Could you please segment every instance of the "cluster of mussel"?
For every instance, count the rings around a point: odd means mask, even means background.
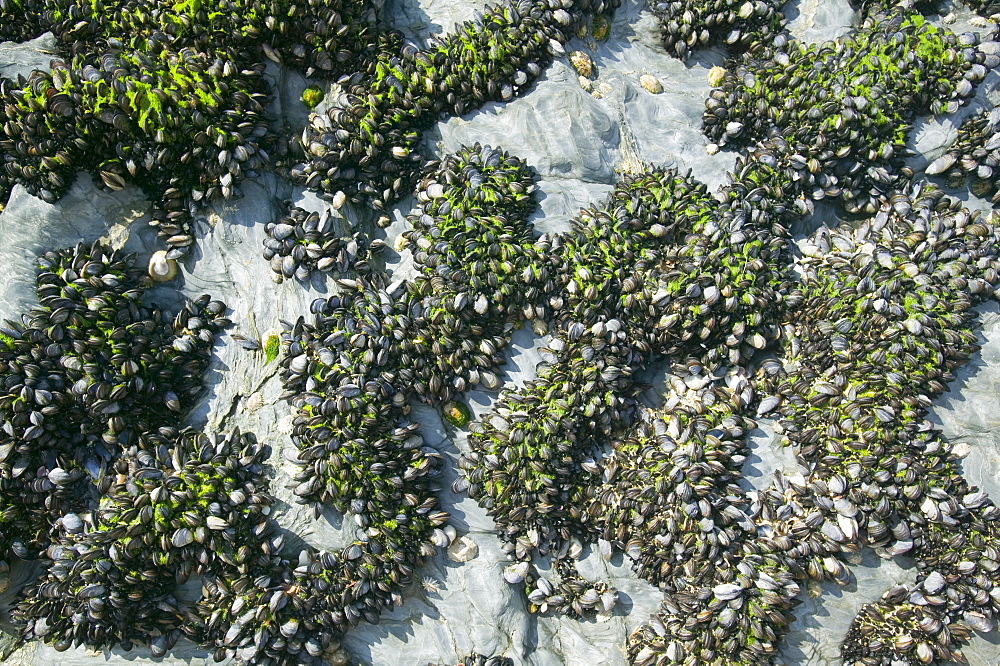
[[[134,446],[142,434],[173,423],[178,413],[190,406],[201,385],[215,335],[226,322],[223,304],[206,296],[187,304],[171,321],[160,308],[144,306],[139,300],[145,285],[131,258],[98,244],[45,254],[40,259],[36,290],[41,303],[21,319],[0,330],[0,367],[4,379],[0,407],[3,411],[3,433],[0,448],[0,495],[3,529],[0,533],[0,557],[35,557],[49,544],[53,520],[64,512],[85,511],[93,494],[92,472],[114,461],[124,449]]]
[[[337,650],[336,634],[362,620],[375,622],[382,607],[399,604],[416,560],[433,552],[447,514],[438,511],[428,476],[437,465],[437,454],[423,447],[413,425],[377,415],[385,439],[370,438],[368,419],[350,420],[356,393],[342,385],[336,400],[316,401],[316,415],[326,429],[307,423],[313,445],[303,456],[341,467],[322,495],[338,508],[355,514],[360,537],[337,553],[303,551],[296,565],[280,557],[282,539],[269,515],[273,504],[262,469],[270,449],[237,432],[212,436],[173,427],[198,393],[216,331],[227,323],[224,304],[204,297],[186,305],[172,321],[139,301],[146,282],[129,258],[98,244],[43,255],[38,283],[39,307],[2,331],[4,438],[0,444],[0,489],[4,561],[11,555],[49,560],[43,577],[23,590],[11,617],[26,637],[51,643],[56,649],[148,646],[161,657],[182,635],[214,651],[217,659],[233,656],[247,663],[319,664]],[[195,575],[204,579],[198,603],[184,603],[179,586]]]
[[[759,43],[767,43],[784,30],[785,19],[780,10],[784,3],[776,0],[716,0],[712,2],[683,2],[675,0],[659,0],[650,4],[650,10],[659,22],[663,45],[669,54],[684,60],[689,57],[698,49],[724,43],[733,55]]]
[[[675,612],[682,624],[689,617],[679,610],[706,598],[683,588],[705,577],[728,595],[734,576],[766,573],[780,602],[767,595],[763,605],[782,613],[792,605],[785,563],[761,548],[740,508],[748,501],[736,485],[743,436],[755,426],[736,412],[752,405],[753,392],[742,366],[779,336],[777,321],[786,292],[782,258],[793,207],[780,205],[796,191],[784,175],[790,161],[776,167],[762,155],[737,166],[738,177],[722,193],[725,203],[709,197],[703,185],[668,169],[627,176],[603,207],[584,211],[573,233],[553,240],[551,257],[561,289],[549,298],[556,326],[536,381],[502,395],[491,413],[473,426],[472,452],[461,461],[470,492],[492,515],[511,555],[526,563],[534,551],[553,554],[558,561],[579,556],[583,540],[626,551],[641,576],[676,594]],[[663,356],[684,360],[676,380],[685,388],[667,418],[628,435],[626,427],[638,414],[636,373]],[[672,654],[694,654],[700,663],[731,663],[729,659],[759,660],[775,651],[776,635],[741,652],[698,627],[679,632],[703,644],[668,646]],[[663,655],[652,647],[640,646],[630,654],[643,663]],[[651,447],[647,443],[651,431],[677,442]],[[739,553],[745,568],[738,572],[724,565]],[[693,615],[713,618],[716,608],[697,607]],[[739,618],[733,612],[723,616],[727,632]],[[719,448],[705,453],[706,467],[700,467],[700,445]],[[529,599],[534,603],[538,587],[529,579]],[[597,603],[606,597],[585,592],[581,597]],[[714,404],[721,414],[707,413]]]
[[[966,119],[960,127],[956,140],[945,153],[929,164],[925,170],[926,175],[944,174],[947,184],[952,187],[960,187],[968,181],[972,192],[978,196],[991,197],[995,203],[1000,200],[997,193],[1000,180],[1000,137],[997,126],[1000,121],[1000,110],[995,107],[975,114]]]
[[[842,649],[847,664],[929,663],[961,657],[957,642],[973,629],[986,632],[994,627],[997,519],[1000,515],[985,494],[968,485],[958,473],[951,445],[923,418],[932,397],[944,391],[955,370],[976,350],[972,306],[996,295],[998,255],[994,227],[927,185],[892,194],[872,219],[834,235],[822,229],[808,246],[812,255],[798,263],[799,278],[785,294],[781,357],[757,357],[757,380],[745,388],[738,369],[714,374],[715,386],[700,377],[701,365],[676,367],[664,414],[602,462],[619,483],[595,494],[609,497],[614,514],[601,505],[594,514],[610,516],[604,536],[634,559],[637,572],[666,591],[662,611],[630,636],[629,656],[636,663],[764,663],[775,654],[802,580],[828,578],[844,586],[850,574],[838,556],[870,545],[886,558],[906,553],[916,559],[921,574],[914,589],[895,588],[860,613]],[[753,422],[740,414],[748,395],[758,414],[775,418],[807,472],[804,478],[782,478],[764,492],[745,493],[731,481],[739,475],[741,439]],[[638,459],[638,470],[629,475],[628,462]]]
[[[887,191],[873,217],[851,229],[831,234],[823,229],[806,246],[808,256],[798,264],[795,288],[786,294],[781,358],[758,360],[757,413],[775,417],[808,473],[801,479],[781,479],[763,493],[750,493],[746,515],[755,525],[751,548],[772,558],[779,568],[756,582],[740,557],[734,587],[716,577],[689,589],[696,570],[687,571],[681,594],[667,592],[663,611],[630,637],[629,654],[636,663],[761,663],[789,621],[798,579],[828,577],[845,585],[849,573],[837,556],[870,544],[886,557],[907,553],[916,559],[920,572],[917,585],[890,589],[881,602],[863,608],[842,647],[845,664],[931,663],[962,658],[957,643],[972,630],[991,631],[996,610],[993,579],[997,568],[997,512],[987,496],[961,479],[950,444],[923,418],[932,398],[944,391],[954,372],[976,350],[972,306],[996,295],[998,256],[993,226],[929,186],[895,181],[908,189]],[[750,158],[782,161],[800,193],[809,196],[809,181],[794,171],[807,154],[801,125],[795,125],[784,133],[801,140],[789,143],[804,154],[767,150]],[[724,557],[705,570],[715,574],[728,569]],[[760,594],[777,608],[746,598]],[[715,546],[711,538],[699,541],[704,549]],[[699,405],[703,411],[718,399]]]
[[[496,655],[488,656],[476,653],[468,656],[462,659],[458,666],[513,666],[514,663],[512,659]]]
[[[100,482],[102,499],[88,522],[73,513],[62,516],[54,543],[45,552],[51,563],[40,579],[26,588],[11,615],[14,622],[24,627],[24,637],[52,643],[58,651],[80,644],[96,649],[119,646],[130,650],[134,644],[149,644],[154,657],[162,657],[183,633],[218,633],[221,612],[192,623],[177,599],[177,587],[194,575],[215,575],[233,585],[245,585],[257,577],[281,543],[267,518],[273,498],[267,493],[262,464],[270,451],[235,431],[227,436],[211,436],[165,426],[142,435],[134,446],[121,454]],[[208,594],[197,609],[210,608],[219,599]]]
[[[989,17],[993,17],[1000,13],[1000,4],[997,3],[990,0],[965,0],[965,3],[977,13]]]
[[[23,3],[12,0],[0,7],[2,39],[22,39],[52,30],[65,60],[54,60],[50,71],[0,82],[0,152],[4,201],[15,183],[47,202],[55,202],[72,183],[78,170],[92,171],[107,188],[120,189],[128,182],[136,183],[155,204],[151,221],[176,259],[190,251],[192,218],[201,202],[233,196],[243,178],[270,164],[269,151],[282,147],[262,111],[271,90],[263,78],[267,58],[328,77],[363,72],[372,54],[399,41],[394,33],[384,37],[377,29],[374,5],[330,0],[322,3],[233,1],[211,8],[196,0],[173,4],[142,0],[103,3],[54,1]]]
[[[291,179],[334,200],[344,196],[382,208],[408,194],[427,166],[419,150],[423,131],[445,114],[462,114],[492,100],[509,101],[536,80],[554,53],[562,53],[562,46],[579,27],[613,9],[617,3],[589,2],[563,2],[558,8],[544,2],[506,2],[486,9],[482,17],[459,26],[454,33],[434,40],[427,49],[419,50],[411,44],[382,47],[362,72],[341,78],[344,106],[334,105],[324,114],[312,114],[309,125],[290,143],[291,158],[301,160],[286,170]],[[266,241],[265,257],[272,261],[272,269],[286,277],[307,278],[313,265],[323,261],[324,270],[357,268],[354,247],[365,242],[312,229],[312,222],[296,239],[272,237]],[[319,234],[315,240],[299,243],[310,230]]]
[[[154,0],[111,0],[107,2],[81,2],[77,0],[7,0],[1,9],[6,20],[0,30],[0,39],[20,41],[51,31],[60,47],[71,55],[92,55],[124,49],[128,51],[155,51],[162,47],[175,52],[185,47],[212,54],[223,54],[245,65],[266,58],[305,70],[307,76],[317,73],[327,77],[353,73],[381,47],[375,3],[365,1],[325,0],[321,2],[304,2],[297,0],[231,0],[207,6],[199,0],[165,4]]]
[[[748,664],[770,663],[793,616],[790,611],[798,603],[799,581],[807,576],[789,551],[788,518],[771,515],[771,504],[760,501],[737,484],[745,451],[744,437],[756,423],[739,415],[746,379],[730,373],[737,381],[716,380],[695,390],[685,382],[674,395],[680,403],[641,423],[623,446],[617,447],[610,464],[620,466],[618,490],[608,499],[612,508],[604,533],[633,560],[637,572],[665,592],[660,612],[629,636],[627,650],[631,663]],[[830,572],[830,567],[813,574],[820,579]],[[627,457],[631,454],[640,457],[634,463]]]
[[[748,219],[740,223],[736,241],[710,218],[718,204],[702,185],[671,170],[654,170],[625,178],[603,206],[583,211],[572,233],[553,238],[550,258],[556,288],[548,298],[554,324],[552,338],[544,353],[538,379],[501,395],[491,415],[474,426],[472,453],[460,462],[466,473],[470,494],[487,507],[501,534],[521,558],[532,551],[561,553],[573,538],[590,540],[595,529],[586,508],[602,474],[594,459],[616,430],[637,411],[635,373],[663,354],[686,356],[689,350],[700,350],[716,364],[760,347],[778,332],[762,307],[775,299],[769,292],[767,262],[771,250]],[[712,266],[717,263],[739,276],[731,285],[719,284]],[[758,312],[749,328],[746,321],[750,307]]]
[[[368,274],[373,268],[369,262],[385,248],[385,243],[380,239],[368,239],[364,233],[356,230],[348,234],[344,218],[334,216],[334,209],[327,208],[323,213],[310,212],[296,206],[290,206],[287,214],[277,221],[266,223],[263,257],[268,260],[277,280],[295,278],[301,281],[307,281],[314,270],[324,273],[347,274],[350,270]]]
[[[151,0],[100,3],[53,0],[31,3],[33,22],[20,21],[25,2],[8,0],[0,9],[5,37],[20,39],[51,28],[67,58],[50,73],[34,73],[30,80],[4,81],[0,94],[8,114],[0,120],[1,187],[5,195],[18,182],[46,201],[56,201],[80,169],[92,171],[114,190],[133,179],[154,203],[153,220],[175,259],[189,252],[192,219],[200,203],[236,194],[240,180],[270,162],[269,152],[276,152],[281,173],[332,198],[340,191],[382,207],[409,193],[421,170],[420,136],[442,114],[462,114],[490,100],[510,100],[536,80],[549,60],[578,29],[617,6],[602,0],[550,3],[533,0],[501,3],[422,50],[404,42],[397,32],[380,29],[373,3],[231,0],[213,11],[196,0],[167,5]],[[324,114],[314,114],[302,134],[287,142],[277,137],[263,117],[261,106],[269,91],[261,76],[266,59],[305,69],[306,74],[340,78],[344,99]],[[155,73],[152,82],[139,75],[134,68]],[[190,167],[174,174],[177,161]]]
[[[335,639],[360,621],[378,622],[381,610],[402,604],[401,592],[409,585],[414,568],[421,558],[436,552],[429,536],[448,516],[435,510],[436,500],[429,492],[426,477],[436,464],[434,452],[426,450],[413,437],[413,428],[393,428],[389,436],[367,451],[355,441],[344,445],[341,458],[331,454],[331,464],[342,464],[339,475],[329,492],[343,491],[334,504],[353,515],[358,527],[358,538],[335,553],[303,550],[295,564],[277,557],[250,574],[238,577],[217,574],[207,581],[195,612],[200,621],[191,628],[192,638],[201,645],[216,646],[216,661],[231,655],[249,664],[324,664],[341,650]],[[373,471],[364,481],[359,480],[360,468],[352,469],[355,453]]]
[[[992,64],[971,38],[931,29],[913,14],[874,15],[855,39],[877,51],[911,40],[916,58],[885,66],[884,87],[912,87],[878,118],[879,136],[867,167],[850,146],[870,123],[849,112],[859,99],[799,118],[766,115],[747,135],[758,140],[739,161],[718,205],[691,180],[658,171],[627,177],[603,209],[583,211],[572,234],[547,239],[554,286],[542,292],[554,330],[536,381],[504,394],[473,429],[460,483],[487,509],[516,561],[503,574],[510,583],[525,580],[532,607],[546,608],[552,585],[538,582],[528,562],[533,552],[578,557],[586,540],[622,549],[633,559],[637,572],[664,590],[663,610],[629,638],[628,655],[636,663],[760,664],[775,656],[803,580],[827,578],[846,585],[850,574],[839,556],[870,544],[886,557],[908,552],[918,557],[922,581],[912,590],[891,590],[881,604],[864,609],[844,646],[844,657],[855,663],[925,663],[960,656],[955,640],[993,626],[992,573],[997,570],[993,504],[958,475],[950,446],[923,418],[926,408],[975,348],[970,307],[995,293],[997,252],[993,227],[926,185],[908,185],[898,161],[908,121],[920,109],[947,111],[950,105],[916,91],[912,81],[928,81],[956,105]],[[746,493],[737,483],[746,433],[756,425],[744,413],[776,416],[808,471],[808,479],[780,479],[767,491]],[[799,275],[788,266],[788,226],[825,196],[874,216],[849,233],[820,232],[809,246],[826,270],[804,261]],[[662,354],[675,359],[666,409],[627,432],[625,425],[636,415],[634,373]],[[832,98],[878,63],[830,57],[822,61],[833,76],[815,89],[816,98]],[[785,363],[764,355],[780,339]],[[929,73],[935,53],[952,66]],[[888,363],[887,385],[871,377]],[[842,44],[816,47],[832,56]]]
[[[889,12],[899,8],[913,9],[923,15],[935,13],[941,4],[940,0],[849,0],[851,7],[860,12],[863,17],[868,15]],[[984,13],[987,4],[977,0],[966,0],[965,4],[971,6],[980,13]]]
[[[0,11],[5,19],[11,19],[15,18],[18,20],[6,20],[0,28],[0,41],[6,41],[21,42],[33,39],[41,35],[50,28],[50,22],[45,19],[45,0],[1,0],[0,5]]]
[[[292,436],[298,447],[299,469],[294,492],[302,502],[327,503],[354,514],[374,544],[392,539],[397,545],[375,551],[381,562],[408,567],[406,579],[420,554],[434,553],[432,544],[447,545],[450,537],[438,527],[447,515],[437,511],[432,478],[439,454],[424,444],[407,416],[411,396],[442,407],[452,424],[466,425],[470,410],[455,398],[477,385],[496,389],[498,367],[515,324],[534,311],[526,299],[544,286],[545,276],[539,272],[545,241],[535,241],[526,217],[534,210],[534,175],[520,160],[490,147],[475,145],[447,157],[422,179],[417,194],[419,210],[410,216],[414,228],[405,235],[413,250],[419,275],[402,284],[386,285],[383,278],[340,280],[341,294],[314,302],[314,322],[299,321],[287,333],[288,354],[282,362],[286,395],[297,410]]]
[[[305,130],[289,146],[293,160],[300,160],[287,171],[292,179],[331,197],[341,191],[353,200],[365,200],[380,209],[411,193],[424,161],[419,152],[423,132],[443,115],[462,115],[489,101],[508,101],[529,87],[540,75],[554,54],[563,54],[563,45],[577,30],[588,25],[594,16],[615,9],[618,1],[592,0],[566,0],[557,4],[538,0],[506,0],[485,10],[481,17],[458,26],[453,33],[433,40],[426,50],[408,44],[396,51],[385,51],[375,59],[370,76],[346,82],[345,106],[333,106],[324,114],[313,114]]]
[[[787,40],[783,34],[729,69],[707,101],[703,121],[704,134],[718,144],[741,148],[764,140],[777,129],[806,160],[809,174],[804,193],[813,200],[838,199],[850,214],[872,214],[900,176],[913,175],[902,163],[907,125],[919,113],[953,112],[973,93],[974,87],[999,60],[994,43],[980,44],[976,33],[955,34],[927,23],[919,13],[896,12],[870,15],[859,29],[839,41],[813,45]]]
[[[960,476],[953,447],[925,418],[932,399],[946,390],[956,371],[977,350],[974,306],[997,295],[999,259],[994,223],[966,210],[931,186],[916,184],[858,227],[816,237],[817,246],[830,248],[800,261],[802,304],[791,312],[784,341],[783,362],[764,363],[759,374],[760,410],[771,414],[809,472],[801,485],[789,484],[783,499],[826,536],[832,552],[859,544],[873,546],[885,557],[907,553],[918,562],[918,581],[912,589],[893,588],[881,602],[862,609],[842,649],[846,663],[883,664],[894,658],[916,664],[960,658],[956,642],[972,630],[990,631],[996,610],[1000,509]]]
[[[423,442],[408,414],[411,397],[439,406],[456,427],[470,420],[459,394],[477,385],[493,390],[512,330],[527,319],[552,332],[537,379],[503,394],[472,430],[456,490],[467,489],[491,514],[512,560],[502,577],[524,587],[532,612],[611,613],[616,591],[580,576],[573,562],[590,542],[627,553],[639,575],[664,591],[662,610],[630,636],[626,651],[634,664],[762,664],[773,660],[804,580],[850,580],[841,556],[869,544],[886,557],[907,553],[918,561],[919,579],[861,610],[842,648],[848,664],[927,663],[960,657],[958,639],[993,627],[999,594],[998,508],[959,475],[952,447],[925,419],[927,407],[976,349],[973,306],[995,295],[1000,282],[995,226],[926,185],[907,184],[900,160],[908,121],[919,111],[954,111],[998,58],[974,37],[932,28],[913,12],[873,13],[850,39],[808,48],[777,35],[783,18],[768,2],[717,4],[710,14],[679,2],[656,6],[677,56],[716,39],[741,47],[767,36],[743,64],[733,65],[706,105],[705,132],[714,141],[747,148],[716,199],[689,175],[662,168],[626,175],[604,204],[583,210],[569,233],[535,239],[528,218],[535,209],[534,176],[523,161],[478,144],[421,170],[420,132],[439,116],[514,97],[602,3],[504,3],[424,50],[372,38],[372,11],[366,4],[230,3],[240,22],[235,41],[222,42],[220,19],[194,1],[143,18],[139,1],[109,9],[110,23],[94,23],[103,7],[35,3],[64,44],[98,43],[120,51],[100,57],[73,50],[74,62],[3,89],[5,183],[22,182],[42,197],[58,198],[78,168],[94,169],[111,189],[132,178],[162,205],[154,218],[179,256],[189,244],[193,202],[231,194],[240,178],[266,162],[270,138],[261,114],[261,67],[240,65],[258,42],[265,57],[347,76],[347,105],[316,116],[290,148],[298,161],[288,172],[311,188],[385,206],[417,186],[417,207],[406,235],[419,274],[400,284],[376,274],[338,281],[341,293],[313,302],[313,318],[286,325],[281,371],[298,455],[294,492],[302,503],[332,505],[358,525],[355,540],[335,553],[303,551],[295,564],[282,559],[261,465],[268,452],[248,435],[209,436],[171,426],[196,393],[225,306],[206,297],[188,306],[171,325],[137,302],[142,289],[129,260],[97,245],[44,256],[38,290],[42,306],[1,333],[6,444],[0,444],[3,552],[46,556],[53,564],[14,609],[24,633],[58,647],[148,644],[159,657],[181,636],[248,663],[319,664],[333,653],[338,633],[399,603],[418,563],[452,538],[435,496],[440,454]],[[331,232],[329,217],[294,208],[268,231],[265,253],[285,278],[362,268],[375,247]],[[776,419],[807,471],[757,493],[739,484],[752,413]],[[793,271],[788,228],[824,197],[870,217],[849,230],[817,233]],[[640,408],[637,374],[661,358],[672,359],[665,406],[653,414]],[[988,165],[991,124],[966,132],[962,158]],[[205,576],[201,599],[190,609],[178,601],[178,585],[192,576]],[[123,46],[114,20],[152,37]],[[170,161],[195,164],[184,176],[169,174]],[[546,577],[534,563],[539,554],[555,558]],[[92,460],[107,471],[91,484]],[[474,654],[465,663],[505,663]]]
[[[139,186],[156,203],[151,222],[170,247],[173,259],[186,253],[192,242],[190,223],[195,202],[230,195],[241,179],[267,164],[268,125],[262,114],[267,91],[262,77],[263,66],[244,70],[232,61],[184,47],[178,53],[162,49],[148,54],[138,51],[104,55],[92,63],[80,55],[68,63],[53,59],[50,71],[35,70],[26,81],[0,80],[0,126],[0,149],[5,177],[47,202],[57,201],[70,186],[79,170],[93,171],[107,189],[121,190],[129,181]]]
[[[547,250],[547,239],[536,240],[527,218],[537,209],[534,172],[519,159],[497,149],[476,144],[444,158],[438,167],[419,182],[417,189],[417,210],[407,217],[412,228],[402,234],[423,274],[413,284],[412,293],[433,292],[434,301],[426,304],[432,309],[449,309],[496,335],[503,335],[503,328],[524,318],[544,318],[535,306],[542,292],[551,289],[550,277],[545,271],[542,258]],[[494,339],[495,352],[501,350],[504,342]]]
[[[239,432],[210,436],[173,426],[199,393],[216,333],[227,324],[224,304],[205,296],[186,304],[174,318],[140,300],[148,282],[134,266],[132,258],[97,243],[42,255],[37,283],[39,306],[0,331],[4,395],[0,397],[4,426],[0,449],[0,491],[4,568],[9,557],[49,560],[41,579],[24,589],[11,616],[26,638],[42,639],[61,651],[80,644],[96,648],[147,644],[160,656],[183,634],[215,650],[219,659],[238,650],[247,661],[260,663],[256,646],[268,630],[250,622],[239,608],[268,590],[263,609],[280,615],[279,592],[292,595],[291,586],[280,586],[280,572],[292,569],[277,555],[282,541],[268,517],[273,500],[267,492],[262,465],[270,451]],[[307,663],[300,655],[320,654],[319,619],[298,634],[287,627],[298,624],[298,614],[292,613],[267,638],[268,650],[297,655],[287,663]],[[192,611],[178,602],[178,585],[195,575],[207,576],[201,600]],[[336,569],[328,554],[309,554],[325,571]]]

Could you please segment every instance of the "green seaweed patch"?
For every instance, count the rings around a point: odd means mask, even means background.
[[[277,358],[280,348],[280,337],[276,334],[271,334],[267,336],[263,349],[265,354],[265,362],[270,363]]]
[[[314,109],[324,98],[324,92],[317,86],[309,86],[302,92],[301,101],[310,109]]]
[[[455,400],[447,403],[442,407],[443,417],[447,422],[456,427],[463,427],[468,424],[471,419],[471,410],[464,402]]]

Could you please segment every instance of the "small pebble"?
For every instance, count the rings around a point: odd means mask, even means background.
[[[462,536],[456,540],[449,546],[447,551],[449,559],[453,561],[460,562],[468,561],[476,557],[479,549],[477,543],[467,536]]]

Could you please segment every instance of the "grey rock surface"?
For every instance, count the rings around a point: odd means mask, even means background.
[[[56,57],[56,42],[52,33],[48,32],[36,38],[19,44],[11,42],[0,42],[0,69],[4,77],[14,79],[19,75],[27,76],[35,69],[47,67],[49,60]]]
[[[788,2],[782,10],[789,22],[789,30],[799,40],[809,43],[817,43],[836,39],[847,33],[856,22],[857,16],[848,2],[830,2],[826,0],[800,0],[796,2]]]
[[[962,463],[962,472],[971,485],[977,486],[995,498],[1000,496],[1000,401],[1000,307],[992,303],[979,308],[981,326],[979,343],[982,347],[978,357],[959,370],[949,392],[936,399],[932,410],[931,419],[953,443],[967,445],[969,453]],[[980,634],[963,650],[970,664],[989,665],[997,663],[1000,640],[1000,632],[994,631],[987,634]]]
[[[656,24],[640,0],[626,0],[614,18],[610,40],[574,39],[566,48],[588,52],[597,69],[585,90],[566,58],[557,59],[528,95],[507,104],[489,104],[477,112],[442,122],[428,135],[428,145],[438,156],[474,141],[501,147],[526,159],[540,174],[541,205],[533,220],[539,232],[564,231],[580,208],[598,203],[614,184],[617,171],[638,169],[644,164],[674,164],[716,189],[736,160],[733,152],[710,154],[699,127],[709,68],[725,63],[722,50],[703,51],[686,64],[667,56],[659,44]],[[595,547],[579,564],[586,578],[607,580],[619,590],[619,606],[606,623],[529,615],[523,595],[500,578],[506,562],[489,517],[471,498],[451,492],[457,458],[467,447],[467,430],[447,426],[433,408],[413,405],[423,438],[449,460],[440,478],[442,503],[458,532],[477,543],[478,555],[459,564],[440,551],[419,573],[402,606],[384,615],[380,625],[360,625],[343,640],[353,663],[410,666],[453,664],[470,652],[506,654],[520,665],[621,665],[626,635],[659,608],[659,592],[635,576],[619,552],[606,561]],[[181,262],[181,277],[149,295],[157,303],[177,307],[180,298],[209,293],[230,305],[234,332],[255,340],[308,313],[310,302],[335,290],[334,282],[316,274],[307,285],[293,280],[277,284],[260,254],[265,223],[279,217],[287,200],[316,211],[325,204],[268,174],[242,184],[243,196],[204,210],[196,225],[197,249]],[[34,256],[45,250],[104,237],[145,259],[160,246],[147,222],[149,205],[134,187],[117,192],[98,191],[88,174],[80,174],[69,193],[55,205],[44,204],[17,187],[0,219],[0,317],[15,317],[33,304]],[[287,486],[295,469],[286,459],[288,406],[281,400],[276,364],[222,336],[209,372],[208,389],[185,423],[218,431],[241,427],[273,447],[271,489],[279,498],[275,513],[292,550],[302,544],[333,550],[354,536],[352,521],[330,511],[318,517],[296,504]],[[983,352],[962,372],[951,393],[937,403],[934,413],[949,437],[970,444],[964,472],[999,498],[1000,439],[1000,310],[983,312]],[[838,645],[858,608],[895,583],[912,580],[914,571],[907,561],[883,562],[868,550],[852,565],[853,581],[844,589],[827,584],[817,598],[807,590],[778,661],[789,666],[826,666],[838,663]],[[389,0],[387,6],[408,38],[419,43],[473,17],[485,1]],[[854,16],[846,0],[798,0],[786,8],[794,35],[807,40],[832,39],[847,32]],[[148,651],[92,653],[82,648],[61,653],[34,643],[5,658],[4,664],[40,666],[153,663]],[[794,474],[797,466],[764,419],[751,437],[752,453],[746,464],[747,484],[761,489],[770,483],[776,470]],[[544,340],[525,328],[515,333],[503,379],[508,388],[532,378]],[[278,93],[272,111],[296,131],[307,119],[298,97],[307,83],[300,75],[268,67]],[[9,76],[48,64],[52,45],[50,36],[21,45],[0,45],[0,75]],[[973,666],[997,664],[997,633],[975,639],[965,652]],[[918,128],[915,147],[927,159],[946,144],[949,129]],[[161,664],[213,664],[210,655],[189,644],[179,644]],[[391,249],[413,201],[407,199],[391,211],[392,224],[382,232]],[[386,263],[398,280],[413,272],[409,251],[386,252]],[[342,208],[343,226],[373,229],[369,213]],[[497,392],[471,391],[465,397],[477,415],[487,411]],[[8,603],[27,569],[14,569],[11,590],[0,596],[0,607]],[[657,78],[664,91],[654,95],[639,84],[643,74]],[[815,223],[837,224],[822,207]]]

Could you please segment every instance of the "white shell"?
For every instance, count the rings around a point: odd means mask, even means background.
[[[743,588],[739,584],[726,583],[717,585],[713,589],[714,595],[720,600],[725,601],[734,599],[742,594]]]
[[[248,410],[255,411],[261,408],[264,404],[264,397],[260,392],[256,392],[249,396],[246,403]]]
[[[431,540],[435,546],[439,547],[444,548],[450,545],[450,541],[447,536],[443,531],[439,529],[435,529],[432,533]]]
[[[517,584],[523,582],[529,571],[530,564],[527,562],[520,562],[506,566],[503,571],[503,577],[506,582],[510,584]]]
[[[280,433],[285,434],[289,434],[293,431],[294,427],[293,423],[294,417],[293,415],[287,415],[278,421],[277,425],[277,429]]]
[[[154,252],[150,258],[148,266],[148,272],[151,278],[157,282],[167,282],[172,280],[176,277],[178,270],[177,263],[175,260],[167,258],[167,251],[159,250],[161,251]]]
[[[945,587],[946,581],[941,573],[934,571],[923,581],[923,589],[929,594],[935,594]]]
[[[449,547],[447,551],[450,560],[458,562],[465,562],[477,557],[479,549],[477,543],[467,536],[462,536],[453,542]]]
[[[968,442],[961,441],[963,442],[958,442],[953,445],[951,452],[952,457],[959,459],[968,456],[971,451],[971,447]]]
[[[709,71],[707,75],[709,86],[716,87],[720,85],[726,73],[726,69],[720,66],[714,66]]]

